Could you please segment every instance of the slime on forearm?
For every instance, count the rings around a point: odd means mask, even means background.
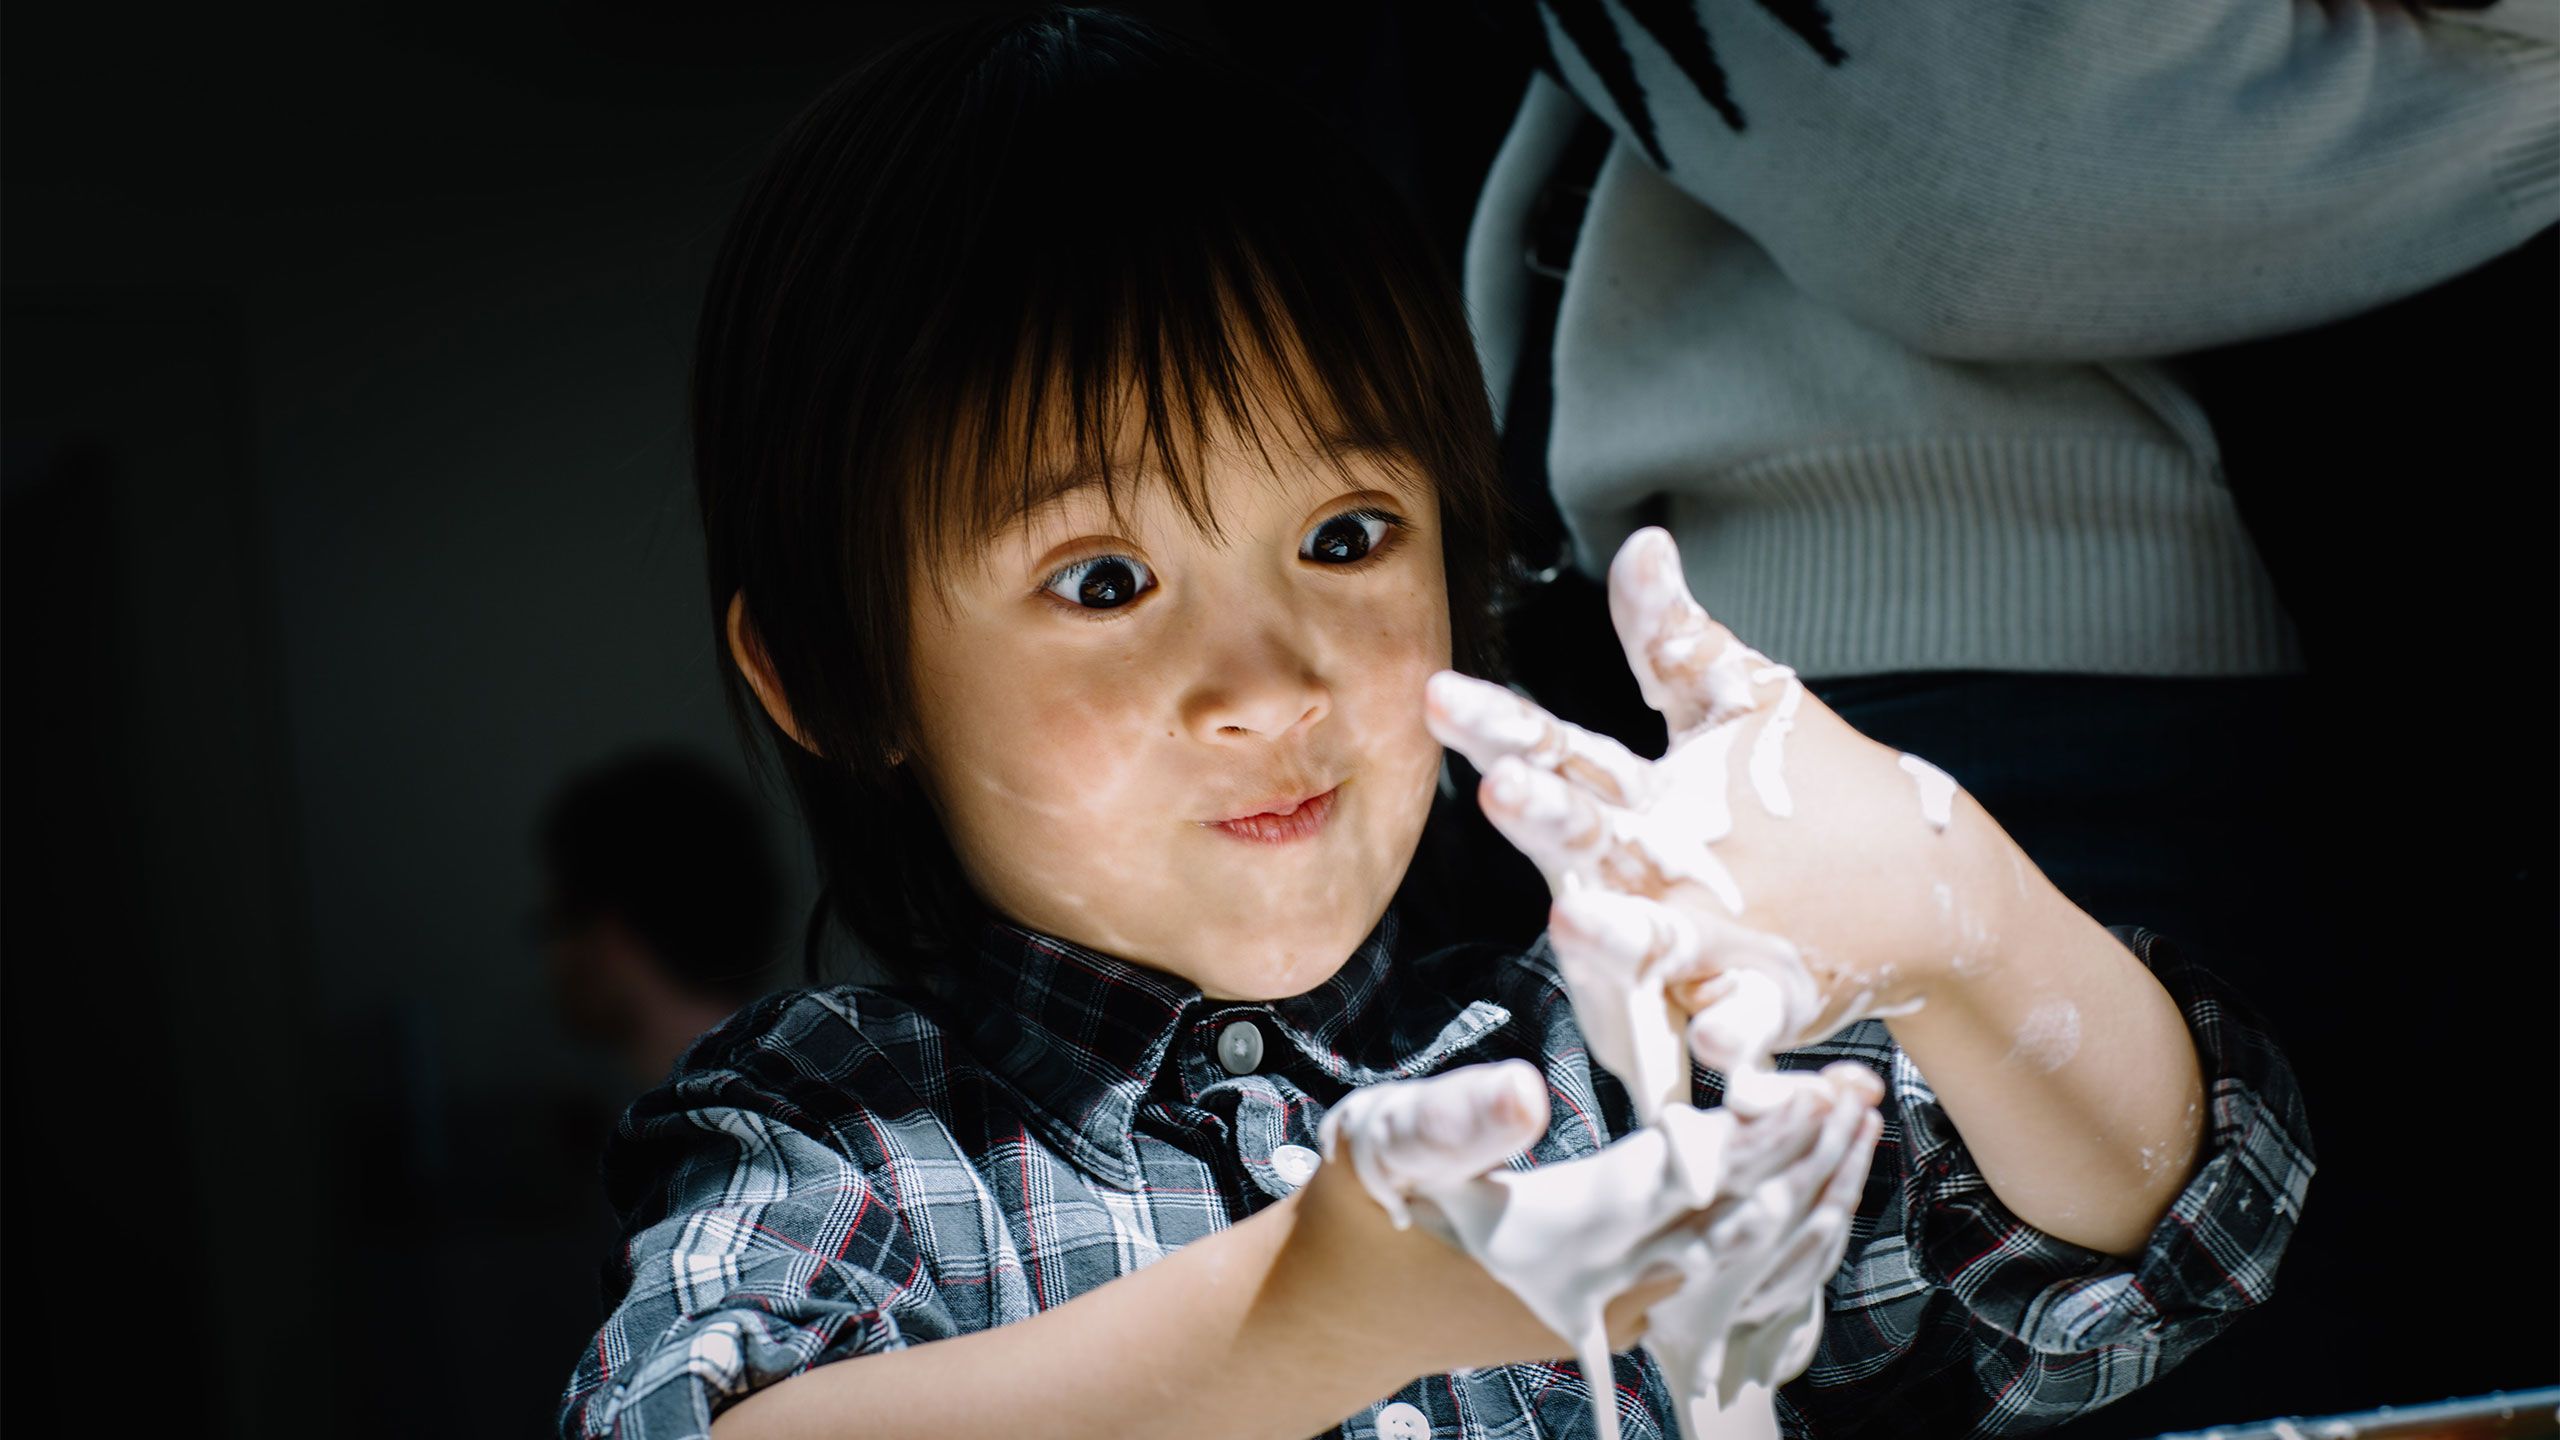
[[[1920,808],[1924,819],[1936,830],[1944,832],[1951,822],[1953,796],[1957,787],[1954,779],[1943,770],[1923,758],[1905,753],[1899,757],[1899,767],[1912,776],[1918,788]]]
[[[1861,1019],[1913,1012],[1919,997],[1885,1008],[1894,968],[1884,964],[1855,991],[1828,1001],[1801,951],[1784,937],[1739,925],[1746,897],[1715,849],[1734,829],[1730,782],[1740,723],[1758,711],[1755,687],[1786,682],[1752,740],[1745,769],[1760,807],[1775,819],[1796,814],[1783,762],[1805,689],[1795,672],[1717,630],[1687,594],[1668,535],[1648,529],[1631,538],[1611,571],[1611,608],[1644,699],[1672,725],[1671,750],[1650,765],[1481,681],[1435,686],[1433,695],[1514,822],[1504,829],[1545,868],[1557,897],[1552,938],[1561,974],[1596,1061],[1626,1083],[1645,1129],[1596,1156],[1628,1170],[1622,1194],[1583,1194],[1555,1179],[1497,1175],[1431,1196],[1440,1227],[1580,1349],[1598,1407],[1608,1388],[1602,1306],[1655,1264],[1675,1255],[1689,1284],[1651,1317],[1649,1340],[1683,1397],[1683,1423],[1696,1439],[1706,1393],[1728,1406],[1746,1383],[1764,1389],[1801,1371],[1819,1334],[1822,1289],[1846,1244],[1811,1234],[1791,1237],[1810,1268],[1788,1269],[1782,1290],[1803,1303],[1778,1330],[1756,1330],[1692,1292],[1745,1272],[1707,1238],[1663,1251],[1661,1226],[1636,1223],[1646,1205],[1670,1214],[1705,1203],[1733,1123],[1770,1123],[1809,1077],[1776,1070],[1775,1051]],[[1901,755],[1926,823],[1943,834],[1952,821],[1955,780],[1918,756]],[[1691,1053],[1727,1073],[1722,1130],[1702,1130],[1688,1097]],[[2065,1062],[2078,1041],[2076,1011],[2021,1037],[2020,1058],[2046,1068]],[[1987,934],[1943,882],[1933,887],[1964,972]],[[1683,1035],[1671,987],[1704,973],[1715,977]],[[1684,881],[1716,897],[1721,912],[1668,899]],[[1764,1394],[1747,1411],[1775,1432]],[[1601,1409],[1601,1434],[1615,1436],[1614,1410]],[[1731,1369],[1723,1357],[1747,1352],[1751,1363]]]
[[[1783,676],[1787,683],[1778,704],[1755,739],[1750,758],[1749,773],[1755,791],[1767,812],[1775,818],[1790,818],[1793,813],[1792,797],[1783,774],[1783,743],[1786,733],[1793,728],[1794,716],[1803,698],[1803,687],[1791,668],[1773,665],[1753,674],[1755,684]]]

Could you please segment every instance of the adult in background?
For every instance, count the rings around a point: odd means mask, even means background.
[[[1796,667],[1852,725],[1948,768],[2083,907],[2185,938],[2257,998],[2300,1062],[2323,1163],[2275,1303],[2180,1373],[2070,1431],[2088,1438],[2416,1400],[2547,1381],[2555,1329],[2547,1296],[2506,1322],[2445,1335],[2424,1316],[2514,1314],[2507,1276],[2552,1273],[2548,1136],[2519,1143],[2491,1101],[2474,1120],[2420,1130],[2398,1092],[2460,1073],[2492,1094],[2543,1086],[2544,1038],[2502,1044],[2467,1010],[2485,993],[2549,1017],[2550,623],[2549,574],[2551,398],[2550,226],[2560,218],[2560,58],[2547,7],[2461,11],[2250,0],[2165,7],[1556,0],[1512,8],[1541,67],[1492,169],[1469,237],[1467,292],[1515,467],[1552,495],[1553,577],[1517,616],[1512,646],[1522,683],[1551,708],[1657,754],[1661,732],[1621,677],[1582,661],[1596,574],[1639,524],[1667,525],[1706,607]],[[2455,1223],[2438,1187],[2455,1176],[2494,1264],[2451,1263],[2425,1238]],[[2430,723],[2461,751],[2428,770]],[[2484,822],[2462,800],[2522,795]],[[2456,305],[2469,330],[2428,321]]]
[[[613,1052],[635,1084],[645,1086],[661,1080],[688,1044],[766,989],[781,917],[779,884],[761,817],[743,789],[705,759],[683,750],[663,747],[630,753],[575,776],[548,802],[537,838],[547,897],[536,918],[561,1019],[573,1035]]]

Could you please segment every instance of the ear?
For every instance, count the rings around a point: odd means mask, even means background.
[[[748,617],[742,590],[734,592],[726,613],[725,627],[730,653],[771,720],[798,745],[814,754],[818,753],[801,732],[791,714],[787,700]]]

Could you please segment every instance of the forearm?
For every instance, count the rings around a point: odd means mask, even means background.
[[[1220,1434],[1290,1440],[1327,1428],[1404,1381],[1394,1356],[1342,1342],[1341,1333],[1292,1297],[1274,1270],[1297,1221],[1293,1199],[1031,1319],[952,1339],[826,1364],[764,1388],[717,1418],[717,1440],[828,1440],[841,1436],[1011,1437],[1020,1435],[1138,1437],[1197,1434],[1202,1414],[1215,1414]]]
[[[2017,1217],[2051,1235],[2120,1257],[2133,1257],[2194,1171],[2205,1122],[2201,1074],[2193,1040],[2175,1002],[2131,952],[2030,867],[2024,867],[2025,892],[2003,928],[1996,955],[1933,988],[1922,1010],[1887,1022],[1896,1039],[1927,1079],[1994,1193]]]

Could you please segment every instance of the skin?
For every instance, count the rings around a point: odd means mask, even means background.
[[[1016,921],[1173,972],[1227,999],[1300,994],[1332,974],[1381,915],[1419,836],[1441,754],[1419,699],[1450,653],[1435,508],[1379,475],[1376,487],[1416,529],[1374,566],[1345,575],[1301,556],[1305,539],[1329,517],[1374,497],[1298,457],[1261,476],[1214,442],[1206,448],[1225,544],[1195,532],[1163,496],[1141,493],[1116,525],[1092,495],[1076,497],[957,571],[951,607],[916,607],[922,766],[973,882]],[[1396,1230],[1347,1164],[1325,1164],[1298,1193],[1157,1263],[1013,1326],[822,1366],[763,1388],[718,1417],[719,1436],[1191,1434],[1204,1413],[1235,1435],[1296,1436],[1329,1426],[1419,1374],[1562,1356],[1568,1347],[1470,1259],[1416,1229]],[[1966,902],[1987,903],[1993,881],[2022,893],[2000,911],[2001,969],[2065,980],[2063,994],[2130,1007],[2120,1044],[2062,1083],[2012,1073],[2000,1000],[1927,973],[1913,981],[1936,1011],[1904,1037],[2011,1207],[2041,1224],[2087,1198],[2080,1177],[2061,1173],[2087,1154],[2117,1161],[2176,1081],[2141,1083],[2144,1064],[2193,1079],[2194,1057],[2167,996],[2105,932],[2007,866],[2009,852],[1966,838]],[[1920,852],[1884,848],[1843,867],[1812,843],[1838,821],[1742,834],[1730,859],[1764,925],[1827,923],[1824,976],[1834,992],[1874,980],[1886,956],[1911,958],[1907,904],[1891,901],[1864,948],[1855,915],[1865,891]],[[1808,703],[1792,753],[1800,814],[1883,812],[1887,771],[1907,806],[1910,778],[1853,750],[1871,744]],[[1256,847],[1200,826],[1278,789],[1341,781],[1341,800],[1323,835],[1290,847]],[[1161,588],[1114,621],[1089,622],[1035,592],[1057,567],[1104,553],[1141,559]],[[1488,786],[1486,812],[1543,865],[1591,828],[1535,825]],[[732,601],[731,651],[785,730],[789,713]],[[1624,1293],[1608,1312],[1612,1346],[1631,1344],[1670,1279]],[[1649,648],[1660,620],[1622,627],[1638,664],[1672,669]],[[1688,1001],[1709,1005],[1715,957],[1700,953]],[[1813,778],[1836,760],[1853,768],[1837,795]],[[1641,889],[1642,867],[1619,864],[1612,884]],[[1959,827],[1996,831],[1961,797]],[[1592,803],[1592,779],[1549,773]],[[1816,1128],[1792,1124],[1785,1143],[1809,1148]],[[2072,1139],[2061,1128],[2094,1119],[2097,1133]],[[1538,1116],[1487,1117],[1528,1131]],[[1872,1090],[1834,1102],[1872,1107]]]
[[[1442,754],[1417,705],[1425,679],[1450,661],[1450,630],[1436,498],[1374,457],[1353,456],[1346,477],[1306,449],[1275,450],[1269,470],[1249,445],[1221,433],[1201,457],[1224,539],[1196,529],[1161,483],[1123,492],[1116,519],[1096,487],[1070,493],[974,553],[942,555],[949,603],[939,603],[920,574],[911,608],[918,713],[915,764],[976,891],[1016,924],[1179,975],[1216,999],[1271,1000],[1306,992],[1330,977],[1383,915],[1426,822]],[[1286,845],[1252,843],[1207,823],[1338,786],[1321,831]],[[1138,562],[1115,573],[1138,593],[1118,606],[1071,603],[1093,570],[1043,589],[1062,568],[1109,556]],[[741,636],[742,603],[732,603],[733,647],[769,710],[788,711]],[[1404,526],[1338,518],[1366,506],[1402,517]]]
[[[1794,813],[1782,819],[1758,802],[1744,772],[1755,736],[1772,719],[1786,679],[1758,660],[1713,676],[1710,664],[1742,643],[1690,598],[1669,535],[1651,528],[1632,537],[1611,567],[1610,607],[1630,664],[1672,737],[1664,757],[1648,762],[1515,696],[1450,673],[1431,682],[1428,708],[1434,730],[1486,772],[1481,799],[1488,817],[1542,868],[1560,898],[1551,932],[1558,947],[1610,943],[1575,921],[1576,895],[1620,895],[1650,919],[1637,942],[1674,959],[1673,1002],[1704,1062],[1730,1069],[1732,1036],[1718,1010],[1741,1001],[1727,978],[1774,948],[1798,955],[1818,991],[1809,1008],[1758,1028],[1752,1048],[1794,1048],[1863,1018],[1919,1002],[1886,1023],[1932,1085],[1998,1197],[2020,1218],[2061,1239],[2131,1258],[2193,1173],[2204,1125],[2198,1056],[2175,1002],[2137,957],[2061,893],[1971,796],[1958,791],[1946,830],[1926,824],[1898,752],[1864,737],[1809,693],[1800,698],[1784,743]],[[1731,807],[1732,829],[1712,847],[1746,902],[1738,913],[1680,871],[1685,819],[1709,809],[1716,789]],[[1691,763],[1715,753],[1700,737],[1721,726],[1739,727],[1721,766]],[[2051,1043],[2060,1014],[2071,1016],[2069,1046]]]
[[[1426,821],[1442,755],[1419,703],[1427,678],[1449,664],[1450,634],[1436,499],[1371,459],[1353,458],[1350,483],[1313,454],[1274,451],[1275,467],[1223,435],[1201,446],[1223,541],[1198,532],[1160,488],[1127,495],[1115,521],[1096,492],[1078,492],[973,555],[948,555],[949,606],[919,582],[912,617],[918,688],[917,764],[979,893],[1015,922],[1174,973],[1218,998],[1276,998],[1308,991],[1335,973],[1384,913]],[[1213,1410],[1225,1434],[1289,1437],[1324,1428],[1420,1373],[1568,1356],[1569,1348],[1469,1257],[1419,1229],[1396,1229],[1347,1164],[1325,1164],[1299,1193],[1139,1271],[1014,1326],[820,1367],[762,1389],[717,1418],[718,1436],[1188,1434]],[[1341,785],[1319,834],[1281,847],[1255,844],[1203,827],[1282,790]],[[1077,614],[1078,578],[1041,593],[1060,568],[1105,554],[1139,559],[1156,588],[1101,622]],[[1356,569],[1306,559],[1310,538],[1342,512],[1371,504],[1408,523]],[[728,609],[730,651],[768,712],[796,740],[800,736],[737,595]],[[1677,1286],[1669,1277],[1626,1292],[1608,1310],[1613,1344],[1633,1345],[1647,1307]],[[1478,1118],[1534,1139],[1544,1115],[1496,1111]],[[1381,534],[1374,523],[1329,528],[1350,554]],[[1413,1298],[1429,1297],[1436,1323],[1411,1324]],[[1799,1123],[1782,1139],[1808,1147],[1812,1131]]]

